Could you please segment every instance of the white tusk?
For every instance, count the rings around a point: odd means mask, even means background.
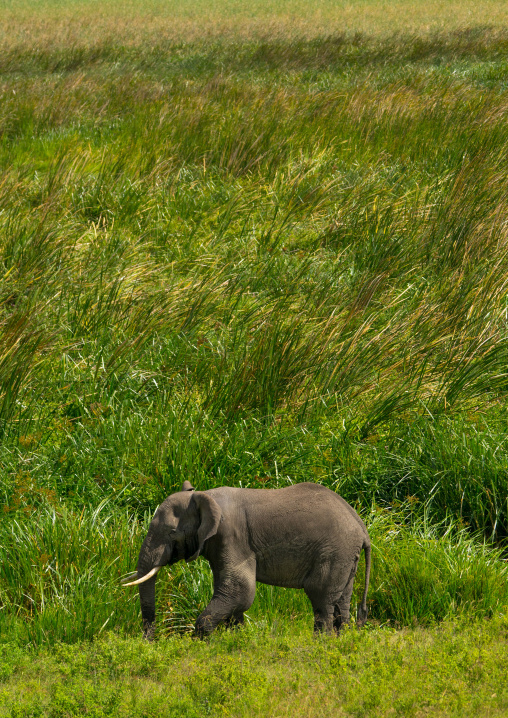
[[[132,579],[138,575],[138,571],[131,573],[123,578],[121,581],[123,583]]]
[[[123,583],[123,587],[138,585],[147,581],[156,574],[160,570],[161,566],[155,567],[144,576],[138,580],[127,583]],[[126,577],[131,578],[132,576]],[[133,575],[137,575],[137,573]]]

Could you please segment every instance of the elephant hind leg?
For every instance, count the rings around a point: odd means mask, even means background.
[[[333,612],[332,607],[328,607],[324,608],[314,608],[314,633],[322,633],[322,632],[330,634],[333,632]]]
[[[338,633],[348,624],[343,624],[339,603],[336,603],[334,607],[333,627],[336,633]]]
[[[338,632],[348,626],[350,622],[350,605],[357,568],[357,562],[355,562],[348,581],[341,595],[334,608],[334,629]]]
[[[324,595],[320,592],[316,593],[306,590],[306,593],[312,605],[314,616],[314,633],[318,633],[322,632],[331,633],[333,632],[334,603],[328,596]]]
[[[305,589],[313,607],[315,620],[314,625],[314,631],[338,632],[350,623],[350,604],[358,561],[358,557],[354,561],[349,571],[341,569],[333,572],[329,578],[326,586],[321,586],[321,590],[311,586]]]

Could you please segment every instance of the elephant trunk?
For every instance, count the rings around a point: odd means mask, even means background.
[[[143,636],[147,641],[152,641],[154,637],[155,627],[155,590],[156,576],[139,585],[139,593],[143,627]]]
[[[171,554],[171,548],[163,544],[154,545],[153,537],[149,533],[142,546],[139,554],[137,570],[138,580],[131,582],[131,585],[138,585],[143,626],[143,634],[144,638],[150,641],[154,639],[155,625],[155,585],[158,571],[162,568],[163,565],[167,564]]]

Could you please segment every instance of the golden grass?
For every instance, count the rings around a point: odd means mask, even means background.
[[[283,37],[287,40],[290,36],[308,38],[341,33],[361,33],[382,37],[396,33],[423,34],[477,27],[500,29],[508,26],[508,4],[502,0],[463,1],[431,0],[358,0],[354,1],[316,0],[310,3],[303,0],[221,0],[211,3],[206,0],[150,0],[110,1],[102,5],[92,1],[66,4],[49,0],[35,4],[26,0],[13,0],[4,7],[0,19],[0,46],[6,48],[20,46],[45,46],[94,45],[100,42],[135,46],[168,41],[187,42],[214,39],[253,39]]]

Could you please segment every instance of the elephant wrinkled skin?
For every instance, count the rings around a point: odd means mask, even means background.
[[[187,480],[180,491],[168,497],[157,509],[141,548],[136,572],[137,580],[124,585],[139,585],[144,635],[149,640],[153,637],[155,614],[155,588],[156,574],[161,567],[182,560],[190,561],[202,554],[209,562],[213,573],[214,591],[211,601],[198,618],[195,626],[197,635],[202,637],[212,632],[221,621],[231,626],[243,623],[243,613],[253,604],[256,581],[277,586],[304,589],[313,606],[315,631],[337,631],[349,622],[351,596],[361,550],[365,549],[366,575],[364,594],[357,613],[357,625],[363,625],[367,617],[366,601],[370,570],[370,542],[366,527],[354,509],[341,497],[323,486],[311,483],[296,484],[282,489],[247,489],[223,487],[196,492]]]

